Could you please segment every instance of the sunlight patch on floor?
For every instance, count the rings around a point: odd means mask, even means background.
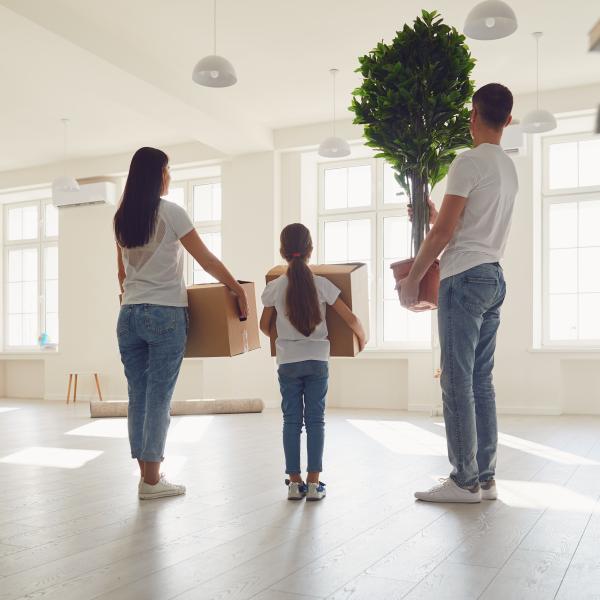
[[[347,422],[393,452],[405,455],[432,456],[447,456],[447,446],[444,438],[408,422],[400,421],[348,419]]]
[[[14,464],[75,469],[83,466],[103,453],[102,451],[48,447],[30,447],[2,458],[0,459],[0,463]]]
[[[214,418],[212,415],[200,415],[196,416],[188,416],[178,417],[173,420],[168,435],[168,439],[172,442],[194,443],[199,441],[205,433]]]
[[[20,407],[0,407],[0,413],[10,412],[13,411],[20,410]]]
[[[95,437],[112,438],[116,438],[120,439],[128,437],[127,418],[108,418],[94,421],[76,428],[70,431],[66,432],[66,435]]]

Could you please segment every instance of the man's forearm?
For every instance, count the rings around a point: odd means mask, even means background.
[[[449,240],[447,236],[434,227],[426,237],[419,251],[408,277],[415,281],[421,281],[429,268],[440,254],[446,246]]]

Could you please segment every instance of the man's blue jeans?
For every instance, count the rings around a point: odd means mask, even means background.
[[[449,460],[453,467],[451,477],[460,487],[470,487],[494,478],[495,474],[498,433],[494,389],[492,376],[497,331],[500,323],[500,308],[505,298],[506,288],[502,269],[498,263],[480,265],[457,275],[441,280],[439,299],[438,320],[441,354],[441,383]]]

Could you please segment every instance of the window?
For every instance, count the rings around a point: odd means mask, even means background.
[[[216,177],[184,181],[172,182],[168,194],[165,199],[176,203],[187,211],[203,241],[206,245],[217,257],[221,258],[222,241],[221,236],[221,186],[220,179]],[[186,255],[186,280],[188,284],[198,284],[216,281],[200,267],[196,261]]]
[[[58,311],[58,212],[48,199],[4,205],[4,349],[28,349],[36,347],[41,334],[46,333],[49,342],[57,344],[59,340]]]
[[[387,349],[430,347],[431,313],[411,313],[400,306],[395,288],[395,282],[390,266],[393,262],[410,257],[410,225],[407,214],[407,198],[396,181],[391,167],[380,159],[366,159],[320,164],[319,169],[319,236],[318,253],[319,263],[365,262],[369,272],[369,296],[371,311],[371,331],[369,347]]]
[[[600,139],[581,136],[548,137],[544,140],[543,233],[543,339],[544,345],[563,346],[600,346],[600,169]]]

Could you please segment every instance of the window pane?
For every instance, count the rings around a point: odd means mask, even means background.
[[[19,313],[23,312],[22,307],[22,283],[8,283],[8,313],[11,314]]]
[[[166,196],[162,197],[166,200],[174,203],[185,209],[185,193],[184,188],[180,187],[170,187],[169,192]]]
[[[45,295],[45,307],[46,313],[58,313],[58,280],[46,280]]]
[[[397,182],[394,176],[394,172],[390,164],[384,163],[383,170],[383,199],[385,204],[407,203],[407,197],[401,187]]]
[[[579,246],[600,246],[600,200],[586,201],[579,203]],[[600,172],[600,161],[597,166]]]
[[[38,277],[38,250],[33,248],[23,250],[22,269],[22,281],[37,281]]]
[[[579,143],[579,187],[600,185],[600,140],[596,139],[594,140],[584,141]]]
[[[8,344],[11,346],[17,346],[22,345],[22,319],[20,314],[16,315],[10,315],[8,319]]]
[[[573,248],[577,247],[577,224],[578,212],[576,203],[560,203],[550,205],[549,212],[549,248]]]
[[[365,262],[371,260],[371,222],[368,218],[363,220],[352,220],[348,221],[348,260],[351,261]]]
[[[352,208],[364,206],[370,206],[372,203],[371,193],[372,195],[371,178],[371,166],[364,166],[350,167],[348,170],[348,207]]]
[[[549,146],[549,189],[573,188],[578,186],[578,161],[577,142],[553,144]]]
[[[348,250],[348,240],[347,221],[331,221],[324,224],[324,254],[326,263],[344,262],[348,262],[347,248]]]
[[[22,208],[22,239],[36,239],[38,236],[38,210],[37,206],[30,206]]]
[[[59,342],[58,315],[59,314],[54,313],[46,313],[46,332],[48,336],[50,342],[55,344]]]
[[[550,293],[573,293],[577,292],[577,249],[572,249],[566,250],[563,249],[559,250],[550,250],[549,275],[549,285]]]
[[[45,279],[58,279],[58,248],[53,246],[45,248]]]
[[[213,219],[220,221],[222,217],[222,192],[221,183],[214,183],[213,186]]]
[[[22,239],[22,208],[10,208],[8,211],[8,238],[10,241]]]
[[[549,314],[550,340],[557,341],[573,340],[577,339],[577,295],[572,294],[566,295],[551,295],[549,299]]]
[[[583,340],[600,340],[600,294],[581,294],[579,298],[579,306],[580,310],[579,317],[579,337]]]
[[[595,248],[583,248],[579,250],[579,266],[578,270],[579,278],[579,287],[578,291],[581,293],[600,292],[600,247]]]
[[[390,267],[391,263],[394,262],[394,259],[384,260],[383,284],[384,288],[383,293],[384,299],[389,300],[395,299],[398,300],[397,292],[395,288],[396,284],[392,269]]]
[[[45,237],[54,237],[58,236],[59,221],[58,220],[58,209],[51,204],[45,204]]]
[[[402,308],[397,298],[394,300],[388,300],[384,301],[384,342],[393,342],[408,341],[408,311]]]
[[[38,309],[38,297],[37,282],[25,282],[21,284],[22,286],[22,313],[37,313]]]
[[[214,219],[213,214],[213,188],[212,184],[204,184],[200,185],[195,185],[193,189],[194,207],[193,216],[194,222],[199,222],[210,221]]]
[[[327,210],[347,208],[348,203],[348,181],[346,168],[334,168],[324,170],[324,205]]]
[[[199,232],[203,241],[211,252],[221,259],[221,232]],[[193,284],[212,283],[216,281],[213,277],[204,271],[196,261],[194,261],[193,268]]]
[[[29,346],[35,346],[38,342],[38,317],[37,312],[32,314],[24,314],[22,317],[22,345]]]
[[[384,218],[384,258],[389,259],[401,260],[410,256],[410,225],[407,216],[396,216],[394,217],[388,217]]]
[[[8,282],[18,282],[22,281],[22,260],[23,258],[21,250],[9,250],[8,269]]]
[[[424,343],[429,342],[431,338],[431,311],[426,311],[418,313],[408,311],[408,316],[407,320],[408,324],[408,341]]]

